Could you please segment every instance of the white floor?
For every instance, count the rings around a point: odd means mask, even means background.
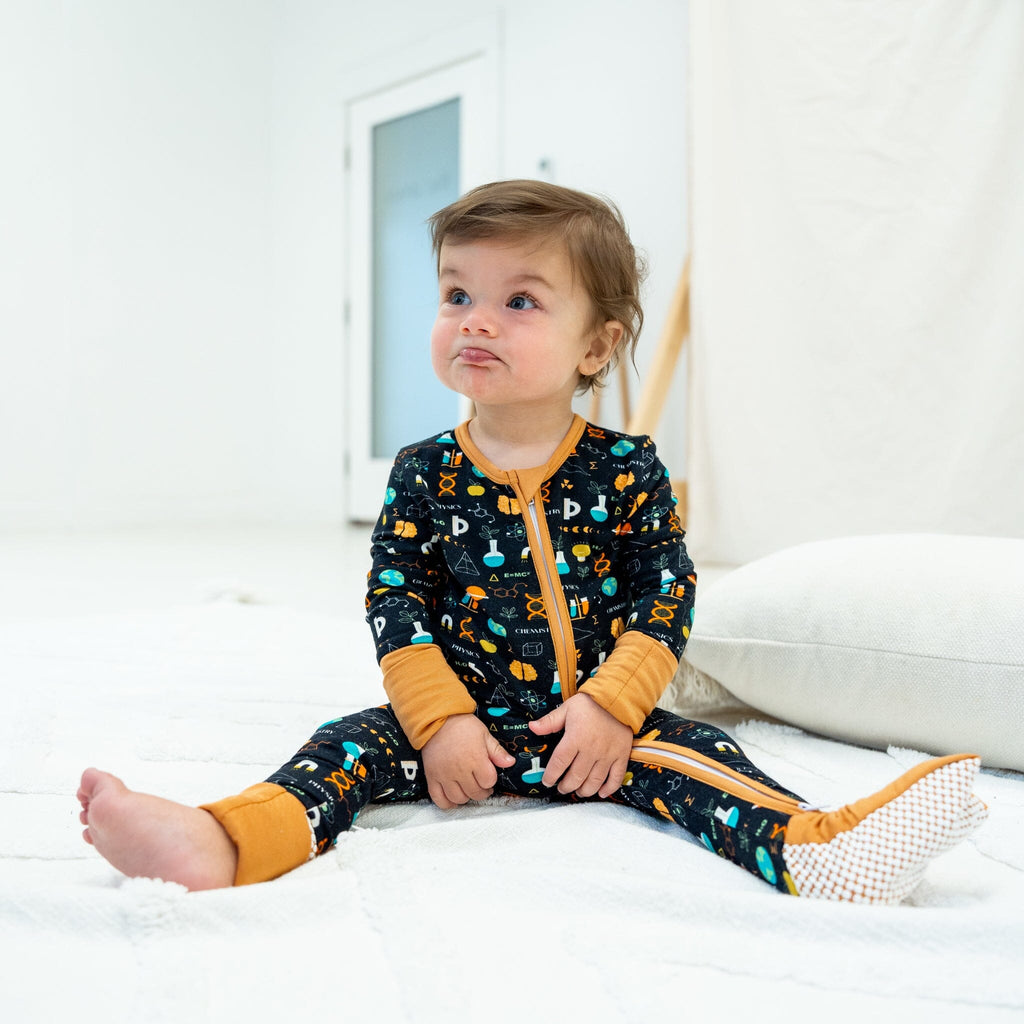
[[[174,607],[203,603],[224,596],[334,614],[350,614],[362,605],[369,560],[370,526],[292,528],[251,526],[157,527],[88,532],[41,533],[25,532],[0,534],[0,616],[29,618]]]
[[[518,960],[520,934],[542,933],[552,964],[577,963],[558,979],[591,1021],[641,1020],[614,1001],[637,995],[705,1017],[722,1005],[764,1022],[818,1020],[823,1003],[837,1019],[1000,1022],[1021,1018],[1006,964],[1020,948],[1020,914],[1002,898],[1019,898],[1012,838],[1021,827],[1009,781],[986,777],[986,794],[997,810],[985,835],[948,856],[914,906],[867,913],[784,899],[699,847],[606,807],[563,821],[562,809],[480,807],[445,818],[427,804],[375,810],[345,848],[272,885],[190,899],[157,883],[124,883],[81,843],[72,789],[85,757],[105,757],[135,785],[197,802],[263,778],[322,715],[337,713],[339,696],[365,707],[379,684],[362,613],[371,531],[365,526],[329,528],[214,527],[85,533],[0,535],[0,629],[6,629],[7,649],[0,676],[14,702],[0,750],[4,779],[0,802],[0,948],[15,968],[0,986],[0,1020],[34,1021],[90,1017],[89,1008],[106,1007],[105,1019],[218,1019],[283,1020],[294,1009],[295,987],[273,983],[280,952],[308,942],[370,986],[345,1015],[379,1014],[383,992],[394,1020],[424,1021],[424,1001],[441,1008],[490,997],[486,972]],[[754,721],[735,735],[768,771],[831,799],[833,788],[896,772],[889,758]],[[457,983],[425,952],[445,931],[486,936],[460,953],[473,969]],[[587,869],[560,877],[549,866],[579,856],[579,849],[603,851]],[[300,998],[336,1012],[337,988],[315,985]],[[114,988],[96,981],[116,956],[133,966]],[[514,836],[520,873],[498,869]],[[784,968],[772,970],[758,944],[767,935]],[[413,904],[395,884],[396,863],[412,879]],[[444,902],[446,915],[426,913],[432,901]],[[624,872],[630,860],[646,865],[645,872]],[[468,1011],[443,1020],[481,1019]],[[239,598],[267,608],[239,608]],[[1002,997],[984,995],[998,981]],[[705,586],[721,572],[704,570]],[[63,980],[42,998],[53,976]]]
[[[351,617],[361,615],[370,560],[370,524],[349,525],[309,527],[229,525],[130,528],[86,532],[0,532],[0,618],[33,618],[191,606],[223,598]],[[721,566],[700,566],[701,588],[705,588],[730,571]]]

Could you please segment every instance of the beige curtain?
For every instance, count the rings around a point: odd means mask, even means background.
[[[1024,4],[1017,0],[808,0],[756,3],[743,0],[691,0],[692,330],[689,352],[689,542],[699,562],[738,564],[801,541],[856,534],[922,532],[1024,536],[1024,52]]]

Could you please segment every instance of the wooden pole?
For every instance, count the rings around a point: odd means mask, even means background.
[[[625,363],[621,360],[617,368],[620,387],[620,396],[622,411],[622,420],[623,424],[629,424],[631,417],[631,409],[628,374]]]
[[[620,361],[612,372],[618,376],[622,417],[622,425],[629,424],[631,412],[628,373],[624,362]],[[592,424],[599,424],[602,404],[602,396],[603,388],[592,388],[587,418]]]
[[[659,421],[682,347],[690,328],[690,260],[689,255],[686,260],[670,305],[665,325],[657,345],[652,363],[638,401],[634,415],[629,419],[628,432],[632,434],[653,434]]]
[[[627,433],[653,435],[659,422],[682,348],[690,329],[690,258],[688,254],[671,303],[665,325],[657,345],[651,367],[640,395],[634,415],[628,419]],[[671,484],[678,501],[677,513],[685,528],[688,511],[688,481],[674,479]]]

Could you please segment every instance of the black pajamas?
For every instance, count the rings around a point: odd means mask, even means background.
[[[800,799],[760,772],[727,734],[713,725],[683,719],[665,710],[655,709],[640,732],[623,786],[610,799],[656,817],[676,822],[711,849],[786,892],[788,876],[781,851],[788,816],[800,808]],[[331,721],[322,725],[289,763],[266,779],[294,794],[306,807],[318,854],[332,847],[342,833],[350,828],[366,804],[427,799],[427,782],[419,753],[410,744],[388,704]],[[495,794],[578,801],[541,786],[539,778],[561,734],[539,737],[530,732],[524,720],[510,721],[503,715],[495,738],[517,759],[513,768],[499,769]],[[760,806],[728,790],[738,788],[725,779],[717,786],[648,760],[639,750],[652,735],[658,743],[689,753],[695,753],[768,788],[792,804],[791,812]]]

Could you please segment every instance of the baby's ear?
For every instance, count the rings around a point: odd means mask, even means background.
[[[607,320],[596,329],[586,352],[578,367],[580,374],[584,376],[591,376],[603,368],[611,359],[626,330],[621,322],[614,320]]]

